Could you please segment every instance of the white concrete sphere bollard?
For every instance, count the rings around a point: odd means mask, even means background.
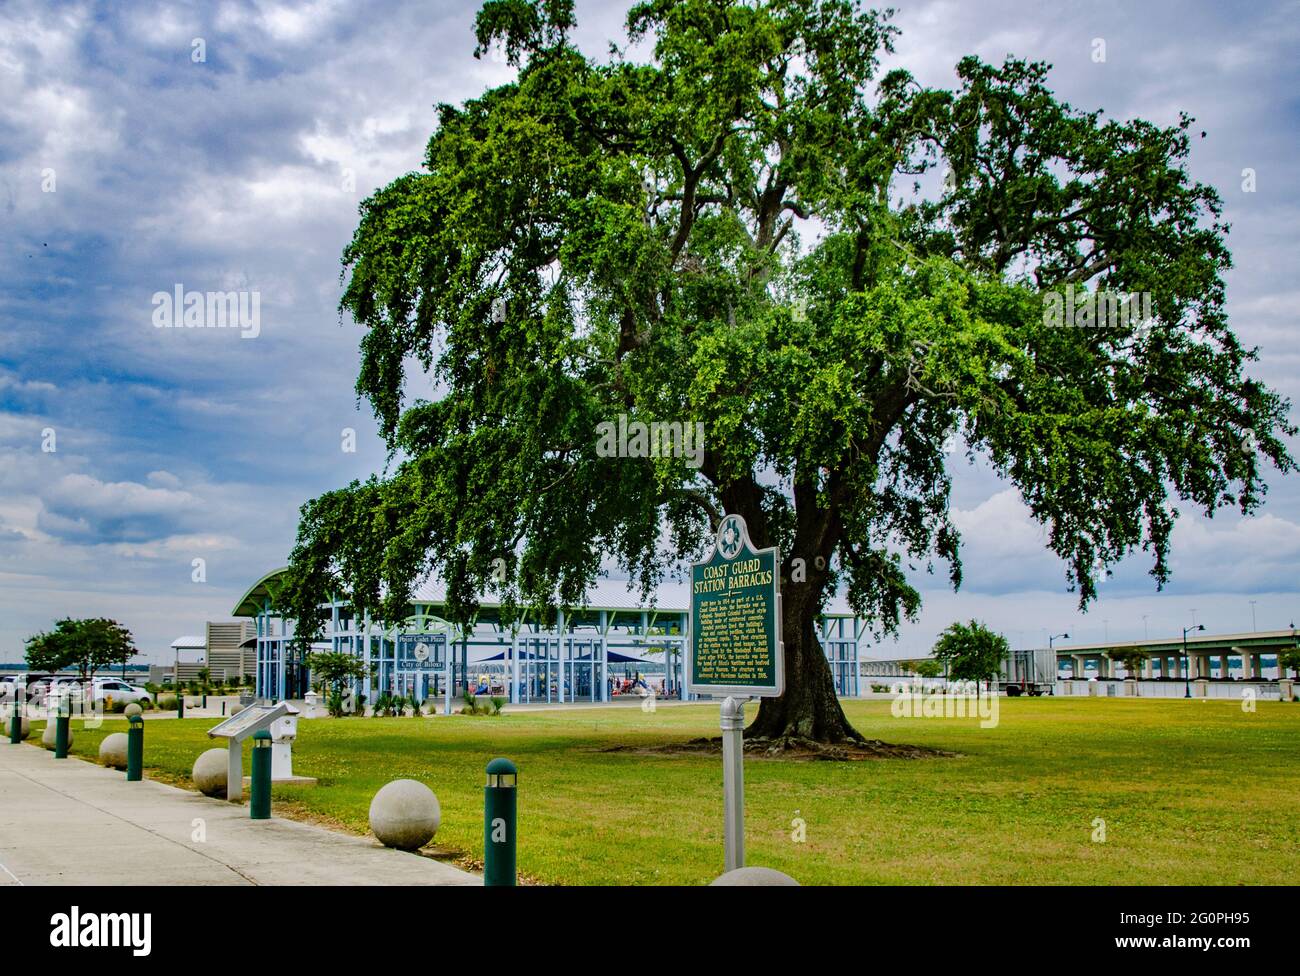
[[[440,825],[441,814],[438,799],[432,790],[424,784],[409,778],[389,782],[376,793],[369,807],[369,823],[374,834],[385,846],[412,851],[424,846],[432,839]]]
[[[769,868],[753,866],[739,868],[725,873],[714,880],[710,886],[799,886],[798,882],[786,874]]]
[[[228,783],[228,768],[229,754],[226,748],[212,748],[204,752],[196,759],[192,772],[192,782],[204,794],[211,797],[226,798]]]
[[[232,707],[229,714],[233,716],[238,714],[244,710],[246,706],[237,704]]]
[[[142,706],[135,702],[131,702],[126,706],[123,713],[128,719],[131,717],[141,715],[143,711]]]
[[[56,744],[56,719],[52,717],[48,719],[44,732],[42,735],[42,744],[47,750],[54,751]],[[68,730],[68,748],[71,749],[74,739],[74,733],[70,722]]]
[[[127,751],[128,739],[127,734],[118,732],[107,735],[102,741],[99,748],[99,760],[103,765],[123,771],[127,765]]]
[[[13,703],[7,703],[0,708],[0,739],[8,740],[11,730],[12,717],[17,706]],[[30,721],[24,714],[20,719],[20,740],[26,740],[30,734]]]

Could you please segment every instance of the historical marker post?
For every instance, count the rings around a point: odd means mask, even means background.
[[[713,549],[706,561],[692,566],[691,641],[686,663],[687,688],[691,693],[723,697],[720,714],[723,745],[725,852],[725,871],[744,867],[743,754],[744,705],[752,697],[778,697],[784,690],[783,645],[781,641],[780,558],[777,548],[755,550],[742,517],[731,513],[721,521]]]

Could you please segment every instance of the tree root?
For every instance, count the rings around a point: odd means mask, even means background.
[[[835,761],[858,760],[878,758],[897,758],[913,759],[955,756],[955,753],[915,745],[890,743],[865,737],[847,738],[837,742],[825,743],[809,738],[791,735],[776,737],[745,738],[744,746],[746,754],[779,758],[802,758]]]

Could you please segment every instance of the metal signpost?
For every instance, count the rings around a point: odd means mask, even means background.
[[[226,738],[228,755],[227,801],[239,803],[242,799],[242,741],[260,731],[269,729],[271,725],[283,716],[298,714],[298,710],[285,701],[274,704],[251,705],[208,731],[209,738]]]
[[[732,513],[722,519],[711,554],[692,568],[691,639],[686,662],[686,686],[689,692],[723,698],[720,715],[723,745],[725,849],[725,871],[744,867],[743,752],[744,705],[752,697],[780,697],[784,688],[784,663],[781,637],[780,558],[777,548],[755,550],[742,517]]]

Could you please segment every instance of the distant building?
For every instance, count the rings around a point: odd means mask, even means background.
[[[151,683],[176,685],[178,677],[181,683],[197,679],[197,672],[205,666],[206,642],[205,638],[197,635],[187,635],[176,638],[170,645],[174,656],[173,664],[155,665],[150,666],[149,679]]]
[[[170,644],[175,657],[171,664],[150,666],[149,680],[159,684],[183,684],[197,680],[202,669],[207,668],[212,681],[234,682],[254,673],[256,666],[256,628],[252,621],[206,622],[204,636],[188,635],[177,638]]]
[[[443,711],[450,713],[453,700],[496,677],[503,696],[512,703],[612,701],[616,681],[637,674],[663,674],[660,686],[666,695],[686,697],[683,653],[689,640],[690,596],[688,585],[665,579],[648,600],[622,580],[597,580],[580,604],[546,618],[525,607],[510,611],[491,595],[482,595],[473,621],[461,627],[448,620],[446,591],[440,582],[427,578],[412,590],[408,617],[396,626],[383,626],[339,596],[330,604],[328,621],[311,648],[349,653],[365,665],[366,675],[350,689],[372,702],[381,692],[424,700],[443,698]],[[256,695],[266,699],[302,698],[311,686],[310,659],[294,639],[295,623],[278,604],[287,570],[280,568],[255,581],[231,612],[232,616],[246,618],[256,639]],[[827,610],[820,622],[819,636],[839,695],[859,696],[859,648],[867,623],[851,613]]]
[[[219,678],[229,682],[242,680],[245,675],[252,676],[256,672],[257,635],[254,620],[222,622],[207,622],[206,627],[205,655],[208,667],[214,680]]]

